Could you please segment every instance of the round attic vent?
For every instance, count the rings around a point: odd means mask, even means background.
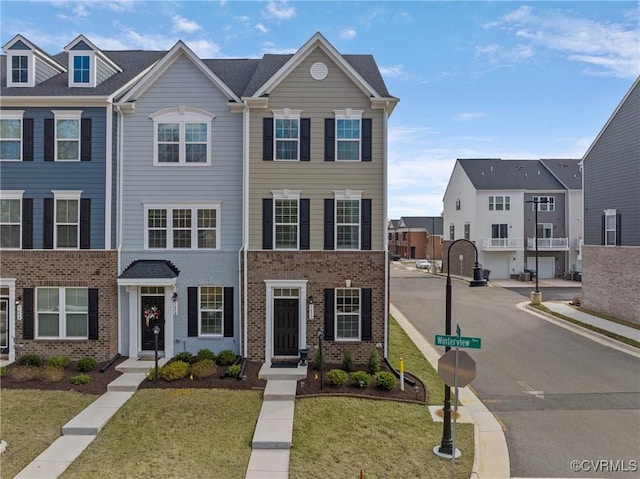
[[[310,74],[313,79],[317,80],[321,80],[325,79],[328,73],[328,68],[324,63],[320,62],[316,62],[311,66],[310,70]]]

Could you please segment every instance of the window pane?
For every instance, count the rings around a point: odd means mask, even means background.
[[[20,139],[22,136],[22,129],[21,120],[17,119],[2,119],[0,122],[0,138],[5,139]]]
[[[221,287],[201,287],[201,309],[221,309],[223,302],[223,292]]]
[[[85,288],[65,288],[66,331],[66,337],[88,337],[88,290]]]
[[[298,119],[276,119],[276,139],[298,139]]]
[[[359,160],[360,143],[353,141],[338,141],[337,148],[337,155],[338,160]]]
[[[207,163],[207,144],[186,144],[186,163]]]
[[[187,123],[185,126],[185,142],[195,142],[206,143],[207,139],[207,123]]]
[[[58,141],[57,159],[62,160],[77,160],[79,157],[79,141]]]
[[[77,233],[78,231],[77,226],[71,225],[59,225],[57,228],[57,247],[62,248],[73,248],[77,247]]]
[[[56,135],[57,139],[79,139],[79,120],[71,119],[65,119],[63,120],[57,120],[56,125]]]
[[[201,316],[201,334],[211,334],[222,335],[222,312],[206,311],[202,311]]]
[[[39,313],[38,316],[38,336],[59,337],[59,315],[57,314],[45,313],[47,314]]]
[[[179,163],[179,145],[167,144],[159,144],[158,147],[158,162],[165,163]]]
[[[197,212],[198,240],[198,248],[216,248],[216,209],[198,209]]]
[[[66,288],[65,291],[66,301],[65,306],[67,312],[88,312],[88,290],[84,288]]]
[[[28,83],[28,57],[21,55],[12,56],[12,83]]]
[[[359,244],[359,226],[337,226],[337,249],[357,249]]]
[[[198,248],[216,248],[216,230],[210,230],[208,231],[198,231]]]
[[[297,225],[276,225],[276,248],[284,248],[293,249],[297,248]]]
[[[5,248],[20,248],[20,225],[0,225],[0,247]]]
[[[59,290],[56,288],[37,288],[37,312],[45,311],[50,312],[55,312],[59,311]]]
[[[198,224],[198,228],[216,228],[216,209],[198,209],[197,213],[198,217],[197,220]]]
[[[69,314],[69,312],[66,316],[66,337],[88,337],[88,314],[75,314],[77,313]]]
[[[148,226],[152,228],[166,228],[167,223],[166,216],[166,210],[162,209],[150,209],[148,213]]]
[[[360,119],[338,119],[336,123],[337,123],[337,139],[360,139]]]
[[[20,199],[2,199],[0,202],[0,223],[4,224],[9,223],[20,223]]]
[[[21,157],[21,145],[20,141],[12,141],[2,140],[0,143],[0,160],[19,160]]]
[[[289,140],[285,141],[281,140],[276,140],[276,160],[298,160],[298,142]]]
[[[191,209],[173,209],[173,248],[191,248]]]
[[[616,228],[616,217],[612,215],[610,216],[606,216],[606,229],[611,230],[615,230]]]
[[[158,142],[179,142],[179,123],[159,123],[158,126]]]
[[[337,203],[337,223],[355,223],[359,224],[360,217],[359,208],[359,200],[339,200]]]
[[[148,233],[148,248],[167,248],[166,239],[167,214],[165,209],[150,209],[148,212],[148,217],[147,221],[149,230]]]
[[[78,223],[78,200],[56,200],[56,223]]]

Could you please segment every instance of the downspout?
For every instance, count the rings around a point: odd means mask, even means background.
[[[384,310],[384,346],[383,355],[385,359],[388,358],[389,328],[389,297],[390,293],[389,276],[388,240],[388,236],[385,231],[383,244],[384,248],[385,270],[385,287]],[[388,174],[388,141],[387,137],[388,131],[388,104],[383,110],[383,176],[383,224],[386,225],[386,220],[388,203],[387,196],[388,188],[387,184]]]
[[[117,206],[116,248],[117,250],[117,271],[119,276],[121,270],[122,231],[122,203],[123,181],[123,130],[123,115],[120,105],[115,104],[118,119],[117,150]],[[118,351],[121,352],[122,324],[121,316],[122,308],[122,301],[120,291],[118,291],[117,299],[118,335]],[[117,286],[118,290],[121,286]]]
[[[244,134],[243,143],[243,198],[242,203],[243,213],[242,230],[243,242],[242,246],[243,256],[243,282],[242,286],[243,296],[243,316],[244,328],[242,332],[243,336],[243,357],[248,357],[248,278],[248,267],[247,263],[248,255],[248,229],[249,207],[249,147],[250,113],[248,104],[245,102],[243,113],[243,130]]]
[[[112,162],[113,160],[112,144],[113,130],[113,101],[111,97],[107,98],[106,118],[106,134],[105,157],[105,215],[104,236],[105,240],[104,245],[104,250],[110,250],[113,246],[111,238],[112,210],[112,190],[113,168]]]

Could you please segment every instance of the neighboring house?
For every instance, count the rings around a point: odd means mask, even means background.
[[[403,216],[398,221],[395,231],[397,238],[395,246],[397,254],[404,258],[413,259],[442,260],[443,217],[415,217]]]
[[[399,235],[397,231],[397,226],[400,220],[395,219],[391,219],[387,221],[387,230],[388,236],[387,241],[388,245],[388,249],[390,256],[400,256],[399,249]]]
[[[579,259],[582,235],[581,175],[577,159],[547,160],[458,159],[455,165],[444,196],[444,218],[445,240],[450,241],[462,238],[475,242],[481,267],[490,271],[490,277],[497,279],[515,277],[521,278],[522,273],[535,271],[536,229],[537,229],[539,278],[571,277],[581,267]],[[459,260],[462,273],[470,276],[474,258],[456,253],[451,257],[456,259],[456,271]],[[535,222],[536,214],[534,201],[538,201],[537,226]],[[444,254],[446,258],[449,243],[445,243]]]
[[[51,56],[19,34],[2,47],[6,55],[1,56],[0,173],[0,293],[2,354],[10,360],[22,354],[64,355],[74,358],[90,356],[103,361],[112,357],[118,352],[115,231],[116,123],[111,104],[118,91],[127,87],[141,71],[157,59],[158,55],[135,52],[102,52],[83,36],[78,37],[64,48],[62,53]]]
[[[247,357],[267,362],[271,359],[297,357],[299,349],[310,349],[312,354],[322,334],[324,356],[328,362],[340,362],[344,350],[349,349],[357,362],[366,362],[373,346],[386,356],[388,303],[388,270],[386,233],[387,121],[399,99],[389,95],[372,55],[342,55],[320,34],[316,34],[293,55],[265,55],[248,85],[243,100],[246,106],[248,143],[245,153],[248,186],[245,206],[247,232],[242,273],[246,281],[244,310],[247,336]]]
[[[585,154],[582,160],[584,183],[584,245],[582,253],[583,268],[582,303],[583,307],[640,324],[640,308],[637,301],[640,296],[640,76],[632,86]]]

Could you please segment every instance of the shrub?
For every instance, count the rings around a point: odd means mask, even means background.
[[[27,381],[31,380],[36,379],[39,373],[39,368],[34,366],[28,365],[19,365],[19,366],[9,369],[9,374],[14,380],[19,381]]]
[[[201,360],[193,364],[191,368],[191,374],[196,378],[205,378],[213,376],[216,372],[217,367],[215,363],[212,359],[201,359]]]
[[[85,357],[78,360],[77,366],[77,370],[81,372],[86,373],[92,371],[97,366],[97,362],[94,358],[90,357]]]
[[[192,358],[192,354],[188,351],[184,351],[179,353],[174,356],[174,361],[180,361],[188,364],[190,363]]]
[[[75,385],[82,385],[86,384],[90,382],[90,376],[87,374],[83,373],[78,375],[71,377],[71,383]]]
[[[71,363],[70,358],[69,358],[65,356],[60,356],[62,357],[49,357],[46,362],[47,367],[53,367],[61,369],[65,369]]]
[[[321,355],[319,348],[315,351],[312,361],[312,365],[315,370],[319,370],[324,369],[325,364],[324,357],[324,351]]]
[[[197,357],[199,361],[207,359],[214,361],[216,360],[216,356],[214,352],[209,349],[203,348],[204,349],[200,349],[197,353]]]
[[[230,366],[229,366],[226,372],[225,373],[226,376],[233,377],[237,378],[239,375],[241,371],[241,365],[239,364],[235,364]]]
[[[167,381],[172,381],[186,377],[189,371],[189,364],[182,361],[174,361],[169,363],[162,367],[159,371],[159,376],[163,379]]]
[[[18,364],[22,366],[30,366],[37,367],[41,365],[42,360],[40,355],[36,354],[25,354],[18,359]]]
[[[53,383],[58,382],[62,380],[64,376],[64,369],[60,367],[56,366],[47,365],[40,373],[40,377],[44,382]]]
[[[5,366],[1,366],[0,369],[0,377],[2,377],[6,375],[7,373],[7,367]]]
[[[354,360],[352,351],[348,349],[343,350],[342,365],[342,370],[343,370],[349,373],[353,371],[354,367]]]
[[[147,374],[146,378],[151,381],[155,380],[155,374],[156,368],[154,367],[153,366]],[[160,378],[160,375],[159,376]]]
[[[326,375],[326,381],[328,385],[335,386],[340,386],[346,383],[349,377],[348,373],[340,369],[331,369]]]
[[[222,350],[217,356],[216,360],[217,364],[223,366],[230,365],[234,363],[236,359],[236,357],[235,353],[231,350]]]
[[[392,373],[388,372],[378,372],[375,376],[376,383],[379,388],[390,390],[394,388],[397,382],[396,377]]]
[[[357,371],[352,373],[351,372],[351,377],[356,387],[364,388],[364,387],[368,386],[371,381],[371,375],[366,372],[362,371]]]
[[[368,363],[368,374],[374,375],[380,371],[380,360],[377,349],[373,346],[370,351],[370,355]]]

